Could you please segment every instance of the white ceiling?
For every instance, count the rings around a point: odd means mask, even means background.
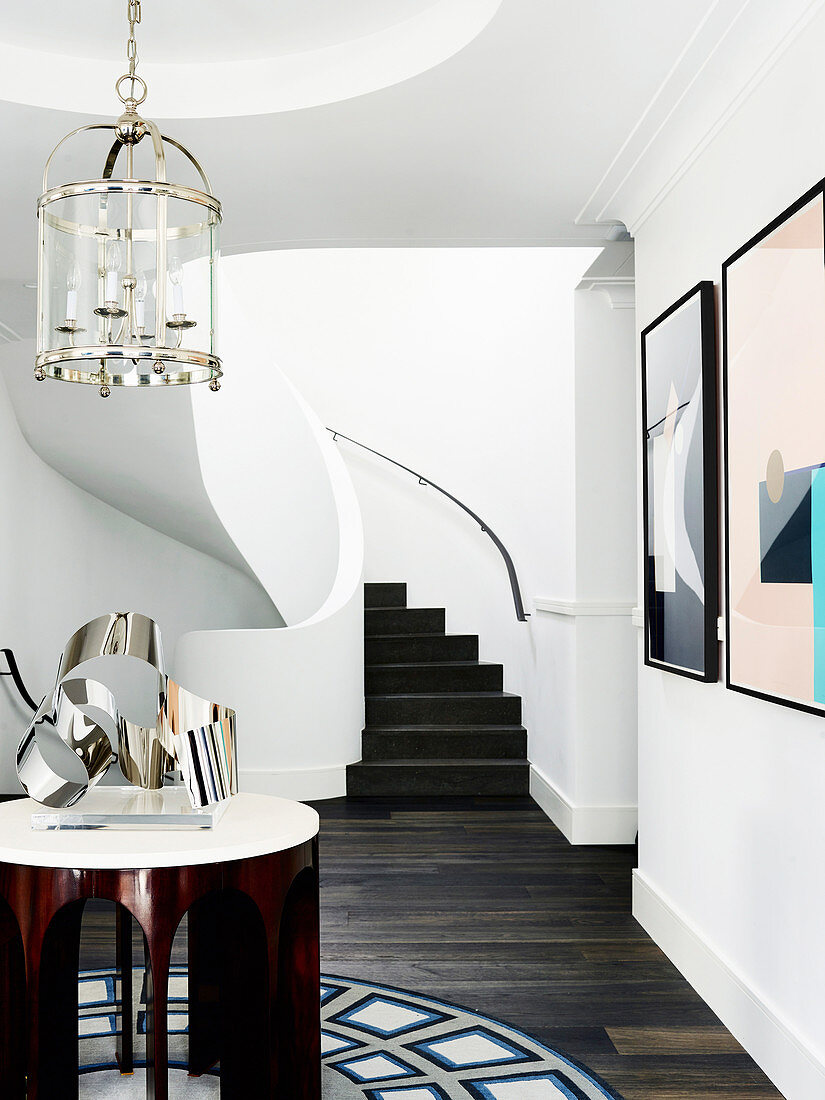
[[[503,0],[489,22],[453,56],[413,77],[372,92],[310,108],[245,116],[164,121],[164,130],[188,144],[204,163],[224,207],[223,247],[231,252],[258,247],[377,245],[595,244],[605,239],[605,225],[576,224],[576,218],[714,3],[710,0],[589,0]],[[421,19],[437,9],[422,0],[288,1],[276,16],[270,3],[234,3],[231,7],[217,0],[143,0],[144,57],[150,56],[150,34],[173,37],[186,11],[198,49],[210,50],[209,39],[236,53],[271,46],[291,18],[291,43],[300,35],[341,33],[344,11],[352,11],[352,27],[374,26],[380,12],[397,19],[417,9]],[[35,272],[36,201],[44,159],[59,137],[91,116],[0,101],[0,130],[4,144],[0,167],[0,279],[31,281]],[[16,35],[43,50],[57,50],[61,45],[39,3],[36,39],[28,5],[0,16],[0,43]],[[88,11],[104,7],[120,52],[124,1],[92,0],[70,7],[48,0],[56,17],[88,25]],[[0,287],[0,319],[21,332],[30,331],[27,319],[4,303]],[[95,98],[100,119],[115,114],[111,84],[103,84]],[[225,13],[199,22],[190,13],[213,7]],[[72,165],[83,178],[100,173],[99,165]],[[494,9],[500,0],[470,0],[470,7]],[[103,51],[103,30],[95,32],[94,49]],[[66,48],[79,49],[77,36]]]
[[[142,0],[142,20],[136,29],[140,55],[147,61],[181,63],[253,59],[321,49],[375,33],[402,22],[437,4],[438,0],[246,0],[183,0]],[[123,62],[128,30],[126,0],[38,0],[38,4],[5,4],[0,25],[0,39],[8,45],[84,58]]]
[[[228,6],[224,0],[179,0],[165,4],[151,0],[151,14],[137,27],[138,75],[150,85],[152,117],[216,117],[261,114],[300,109],[359,96],[407,79],[449,59],[474,39],[492,19],[503,0],[324,0],[281,0],[277,3],[241,1]],[[43,0],[52,18],[44,23],[41,6],[26,5],[0,24],[0,99],[32,105],[83,112],[99,112],[103,88],[109,90],[126,68],[125,0],[85,0],[83,7]],[[116,9],[120,11],[121,26],[111,26]]]

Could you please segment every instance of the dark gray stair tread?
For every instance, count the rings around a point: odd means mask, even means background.
[[[349,795],[384,796],[467,794],[476,796],[510,794],[523,794],[529,791],[529,764],[525,761],[479,759],[474,761],[443,759],[415,760],[402,759],[351,764],[347,768],[347,789]]]
[[[477,661],[479,653],[478,635],[412,632],[403,634],[372,634],[365,637],[365,662],[367,667],[377,664],[413,662]]]
[[[365,582],[364,589],[365,609],[394,608],[405,608],[407,601],[407,587],[406,582]]]
[[[522,719],[520,696],[496,691],[481,692],[457,692],[385,694],[367,695],[365,699],[366,725],[433,724],[520,724]]]
[[[523,726],[419,726],[398,727],[366,727],[362,734],[362,755],[365,762],[393,759],[454,759],[471,760],[484,759],[525,760],[527,751],[527,732]]]
[[[492,700],[501,699],[521,700],[520,696],[505,691],[493,690],[491,691],[457,692],[441,692],[423,693],[426,698],[451,700],[464,699],[488,699]],[[368,695],[366,700],[387,698],[398,699],[413,699],[417,700],[422,697],[422,693],[378,693],[374,695]]]
[[[377,664],[365,666],[365,682],[367,694],[373,695],[396,694],[421,694],[501,691],[503,687],[503,665],[474,661],[432,662],[400,662]]]
[[[352,768],[363,767],[377,768],[407,766],[411,768],[419,768],[423,766],[438,768],[446,768],[465,767],[469,769],[488,768],[520,768],[529,769],[530,764],[526,761],[518,761],[482,758],[470,761],[459,758],[434,758],[422,760],[405,758],[366,762],[362,761],[347,766]]]
[[[529,768],[529,762],[482,758],[471,761],[451,758],[437,758],[422,760],[404,758],[367,762],[363,761],[348,765],[348,767],[392,767],[401,766],[420,767],[424,765],[439,768],[460,767],[477,768],[482,767],[507,768],[515,766]]]
[[[503,665],[493,662],[481,662],[477,660],[461,660],[451,661],[441,660],[434,662],[425,662],[415,661],[405,662],[399,661],[378,663],[368,667],[375,669],[424,669],[443,668],[459,670],[470,668],[501,668]]]
[[[426,724],[397,724],[383,723],[365,727],[369,731],[378,733],[421,732],[465,733],[477,730],[482,730],[486,732],[511,732],[526,733],[526,727],[520,724],[486,724],[470,723],[440,724],[436,723]]]
[[[444,633],[446,612],[444,608],[367,608],[364,613],[365,635],[370,636],[393,634],[402,635],[424,633]]]
[[[390,639],[395,640],[420,639],[439,638],[437,639],[464,638],[477,638],[477,635],[448,635],[438,632],[419,632],[400,635],[391,633],[371,635],[369,639],[378,641]],[[405,610],[411,611],[422,610],[442,610],[440,609],[426,609],[406,608]],[[387,610],[382,608],[366,609],[367,610]]]

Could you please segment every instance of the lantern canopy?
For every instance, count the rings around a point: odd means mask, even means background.
[[[200,164],[186,148],[137,112],[147,93],[145,82],[135,72],[134,25],[140,21],[140,0],[129,0],[129,70],[115,85],[125,110],[114,123],[101,122],[77,128],[60,141],[47,161],[38,205],[39,237],[37,351],[35,377],[91,384],[106,398],[114,387],[179,385],[208,381],[213,390],[219,389],[222,370],[216,351],[216,295],[221,207]],[[94,132],[109,133],[86,179],[56,185],[49,179],[56,156],[65,143],[78,143]],[[167,179],[167,151],[193,171],[193,187]]]

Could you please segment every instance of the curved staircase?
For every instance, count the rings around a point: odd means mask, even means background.
[[[529,765],[526,758],[527,733],[521,722],[521,697],[503,691],[503,665],[478,662],[478,637],[474,635],[446,635],[444,608],[408,608],[405,583],[365,584],[365,679],[366,723],[362,736],[362,761],[347,767],[347,795],[371,797],[426,796],[515,796],[529,793]]]

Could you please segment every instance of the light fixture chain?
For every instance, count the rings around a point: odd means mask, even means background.
[[[140,0],[128,0],[129,39],[127,45],[127,57],[129,64],[129,75],[134,77],[138,59],[136,38],[135,35],[135,26],[141,22],[141,4]]]
[[[141,0],[127,0],[127,16],[129,24],[129,35],[127,43],[127,50],[128,72],[118,79],[115,86],[117,94],[128,111],[134,112],[139,104],[145,100],[147,91],[146,82],[135,72],[139,60],[135,32],[135,28],[141,21],[142,16],[141,7]],[[128,87],[128,94],[121,90],[125,82]]]

